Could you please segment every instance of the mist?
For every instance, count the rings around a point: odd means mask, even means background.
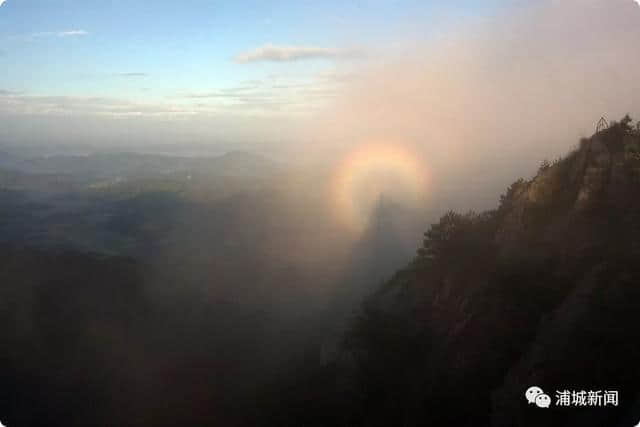
[[[422,367],[423,335],[412,304],[426,302],[420,313],[434,313],[434,330],[446,338],[452,325],[465,324],[473,274],[495,280],[516,303],[520,295],[511,295],[512,271],[493,277],[496,230],[511,217],[500,196],[519,178],[531,179],[545,159],[553,160],[579,148],[581,138],[591,137],[599,119],[620,120],[625,114],[640,117],[640,8],[634,0],[507,0],[487,15],[461,14],[432,29],[411,23],[385,43],[342,36],[333,48],[270,43],[228,56],[234,67],[256,67],[255,75],[297,67],[314,76],[304,83],[271,76],[243,86],[152,96],[141,102],[115,97],[40,94],[0,88],[0,237],[5,265],[0,265],[0,280],[10,284],[1,290],[0,318],[13,350],[0,368],[17,394],[0,405],[12,421],[34,426],[56,414],[64,425],[108,425],[112,413],[121,425],[165,425],[214,423],[228,425],[279,425],[265,415],[278,408],[280,396],[298,398],[295,386],[313,384],[321,393],[332,389],[333,374],[344,368],[354,374],[355,353],[341,360],[346,333],[364,324],[365,360],[397,362],[403,354]],[[431,226],[445,213],[491,210],[490,214],[449,215],[443,218],[462,227],[461,250],[442,260],[424,256]],[[369,303],[388,289],[411,302],[387,304],[398,312],[378,316]],[[65,397],[84,389],[86,381],[92,387],[83,399],[101,401],[95,412],[86,408],[68,422],[77,405]],[[494,294],[469,309],[493,313]],[[522,324],[537,328],[533,298]],[[548,272],[550,283],[566,286],[565,275]],[[318,400],[332,405],[343,395],[332,391]],[[537,278],[538,254],[524,278]],[[144,80],[154,73],[130,72],[126,76]],[[90,37],[92,32],[79,30],[65,37]],[[554,288],[543,302],[562,299]],[[626,122],[621,131],[630,141],[633,130]],[[460,279],[460,289],[438,291]],[[23,408],[34,402],[41,403],[33,414]],[[558,176],[580,169],[571,163]],[[544,223],[544,206],[533,213]],[[409,340],[401,333],[408,318]],[[33,393],[43,380],[46,392]],[[86,358],[70,369],[79,354]],[[415,339],[420,350],[407,349]]]
[[[429,188],[433,199],[446,202],[447,207],[485,208],[495,203],[501,190],[516,178],[532,176],[541,161],[563,155],[576,146],[580,138],[591,135],[600,117],[615,119],[640,111],[640,52],[637,47],[640,39],[640,7],[631,0],[577,0],[561,1],[546,0],[511,4],[490,19],[462,21],[433,37],[421,40],[413,39],[386,51],[358,68],[341,98],[318,121],[309,133],[310,153],[334,153],[373,141],[387,141],[408,146],[423,157],[432,180]]]

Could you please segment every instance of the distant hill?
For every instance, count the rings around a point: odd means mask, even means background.
[[[0,168],[32,174],[62,174],[91,179],[106,179],[119,177],[128,179],[154,176],[160,174],[168,175],[197,173],[210,175],[231,176],[237,175],[250,176],[257,176],[276,172],[280,168],[274,161],[258,155],[238,151],[234,151],[218,157],[185,157],[135,153],[136,152],[100,153],[85,155],[58,155],[24,158],[13,156],[6,152],[0,152]]]
[[[563,159],[543,164],[534,179],[516,181],[502,198],[498,209],[482,213],[448,213],[425,233],[424,244],[413,261],[365,301],[346,338],[341,355],[320,368],[283,380],[280,391],[288,397],[269,411],[270,425],[446,426],[635,426],[640,409],[640,329],[636,328],[640,293],[640,134],[628,117],[580,143],[580,147]],[[555,408],[556,390],[618,390],[619,407]],[[552,408],[544,411],[527,404],[523,393],[535,384],[552,396]]]

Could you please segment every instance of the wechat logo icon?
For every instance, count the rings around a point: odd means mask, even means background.
[[[549,408],[551,404],[551,397],[544,393],[544,392],[540,387],[534,386],[528,389],[525,394],[526,399],[529,404],[534,404],[540,408]]]

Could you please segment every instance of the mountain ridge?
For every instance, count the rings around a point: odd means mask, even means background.
[[[637,268],[640,208],[637,198],[640,180],[640,162],[636,156],[640,135],[627,118],[583,141],[578,149],[553,164],[543,163],[537,175],[530,181],[517,181],[503,197],[498,210],[481,214],[448,214],[425,234],[425,243],[412,267],[419,271],[411,283],[398,283],[414,292],[413,303],[398,310],[403,315],[416,310],[430,314],[411,318],[427,323],[432,347],[425,355],[432,367],[423,374],[429,390],[422,395],[441,399],[442,407],[429,413],[412,412],[416,419],[428,421],[432,425],[477,425],[479,419],[492,426],[525,426],[532,408],[523,407],[522,393],[532,384],[560,387],[610,387],[617,385],[629,405],[640,377],[601,366],[604,361],[618,367],[633,366],[629,355],[636,355],[637,334],[607,336],[610,330],[596,326],[586,332],[584,325],[599,319],[603,322],[629,321],[629,301],[638,301],[639,291],[630,285],[630,277],[640,278]],[[534,413],[535,425],[614,425],[612,411],[591,411],[590,415],[559,414],[553,409],[555,418]],[[598,357],[583,356],[584,362],[570,360],[580,355],[570,350],[571,346],[589,352],[593,341],[609,342],[609,351],[594,350]],[[596,301],[615,314],[610,316],[591,306]],[[629,297],[627,302],[608,292],[607,287]],[[374,297],[371,304],[389,305],[390,301]],[[450,393],[441,398],[441,387]],[[454,396],[461,406],[455,411]],[[477,391],[464,394],[464,388]],[[578,365],[588,372],[580,373]]]
[[[415,259],[364,301],[345,336],[341,352],[318,371],[311,369],[307,382],[322,377],[330,384],[324,391],[322,404],[307,405],[304,397],[291,397],[301,408],[294,422],[307,425],[418,426],[579,426],[595,427],[626,426],[639,405],[640,372],[634,366],[640,358],[640,333],[633,328],[640,294],[640,246],[640,159],[638,155],[640,133],[628,117],[582,141],[577,149],[553,163],[544,161],[534,179],[516,181],[502,197],[497,209],[481,213],[448,213],[430,227]],[[523,393],[532,385],[544,388],[555,402],[555,390],[618,390],[621,402],[617,408],[551,408],[542,412],[528,405]],[[291,415],[282,410],[274,423],[291,421]],[[321,415],[332,422],[316,422]]]

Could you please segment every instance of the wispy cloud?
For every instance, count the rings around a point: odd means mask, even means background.
[[[89,32],[79,29],[69,29],[71,30],[38,32],[27,35],[11,36],[8,38],[13,40],[32,41],[36,39],[49,38],[54,37],[61,38],[65,38],[85,36],[89,34]]]
[[[318,111],[341,92],[343,85],[340,81],[328,78],[324,75],[311,74],[306,76],[272,75],[260,80],[247,80],[238,82],[236,86],[222,87],[200,92],[182,92],[169,96],[163,101],[121,99],[108,97],[82,96],[49,96],[15,91],[10,88],[0,88],[0,114],[25,115],[124,117],[129,116],[160,117],[184,117],[201,115],[206,116],[214,114],[230,114],[234,116],[302,115]],[[145,72],[121,72],[110,74],[114,78],[144,78]]]
[[[293,78],[289,76],[281,76],[273,75],[261,80],[254,80],[242,82],[236,86],[201,92],[176,94],[176,98],[193,102],[197,105],[204,105],[227,111],[243,113],[260,113],[305,114],[318,111],[326,105],[329,101],[338,97],[342,87],[341,83],[334,81],[326,80],[320,76],[315,75]]]
[[[88,32],[84,30],[69,30],[65,31],[58,32],[55,34],[59,37],[66,37],[81,36],[88,35]]]
[[[2,6],[6,1],[7,0],[0,0],[0,6]]]
[[[136,102],[124,99],[100,97],[27,95],[4,90],[0,92],[0,117],[4,115],[21,116],[84,117],[122,118],[127,117],[165,118],[183,118],[193,116],[209,116],[219,114],[250,115],[285,114],[294,114],[302,112],[310,107],[308,101],[304,102],[276,97],[265,94],[257,94],[253,96],[239,97],[228,100],[222,98],[214,100],[212,96],[191,96],[183,97],[191,102],[181,102],[177,100],[162,103]]]
[[[0,90],[0,114],[35,115],[71,115],[84,116],[89,115],[110,117],[133,116],[180,116],[197,114],[195,110],[179,105],[137,103],[122,99],[102,97],[56,96],[27,95],[12,91]]]
[[[138,78],[147,77],[148,75],[147,73],[141,72],[123,72],[117,74],[121,77],[132,78]]]
[[[266,61],[281,62],[315,59],[342,59],[358,57],[363,53],[360,50],[351,48],[347,49],[343,48],[332,48],[305,46],[281,46],[268,44],[240,54],[233,59],[239,63],[245,63]]]

